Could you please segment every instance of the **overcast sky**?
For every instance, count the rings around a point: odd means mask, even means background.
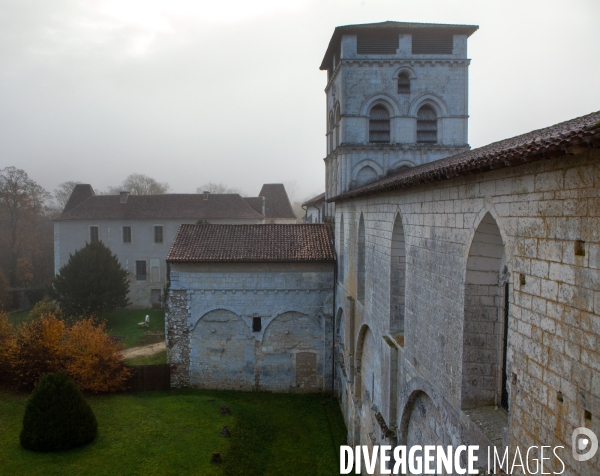
[[[481,27],[469,40],[470,74],[470,106],[469,143],[474,147],[600,110],[600,0],[189,0],[0,0],[0,168],[11,165],[21,168],[50,192],[62,181],[77,180],[101,190],[121,182],[129,173],[142,173],[170,184],[174,192],[191,193],[205,182],[223,182],[256,196],[263,182],[296,182],[296,199],[324,190],[325,122],[325,73],[318,69],[335,26],[391,20],[400,21],[475,24]]]

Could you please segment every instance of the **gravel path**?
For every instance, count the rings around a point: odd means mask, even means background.
[[[164,341],[157,343],[139,347],[135,347],[123,350],[121,353],[124,359],[130,359],[136,357],[147,356],[155,354],[162,351],[166,349],[166,345]]]

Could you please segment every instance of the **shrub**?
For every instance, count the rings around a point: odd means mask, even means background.
[[[97,422],[94,414],[90,407],[83,397],[80,390],[72,379],[64,372],[46,374],[38,383],[32,393],[27,403],[23,420],[23,426],[20,436],[21,445],[27,449],[41,452],[60,451],[83,446],[93,441],[97,433]]]
[[[44,316],[39,320],[21,324],[16,333],[15,346],[11,356],[12,377],[18,389],[31,390],[35,384],[46,372],[57,372],[65,368],[66,358],[64,345],[67,339],[67,331],[64,323],[53,316]]]
[[[129,290],[129,285],[126,271],[122,268],[116,256],[101,242],[91,242],[71,255],[66,265],[61,268],[58,274],[54,279],[50,291],[50,297],[56,301],[63,312],[68,316],[80,316],[99,313],[125,307],[129,304],[127,297]]]
[[[42,317],[37,321],[22,324],[16,333],[15,344],[9,356],[11,377],[16,387],[25,390],[33,388],[36,382],[46,373],[51,372],[66,371],[84,391],[96,392],[107,392],[124,390],[130,373],[120,354],[120,345],[112,341],[109,335],[104,332],[104,325],[96,326],[90,317],[69,326],[50,313]]]
[[[82,389],[93,392],[111,392],[124,389],[127,380],[130,375],[130,371],[124,364],[123,359],[119,352],[120,346],[114,342],[104,330],[104,323],[96,326],[92,319],[86,319],[74,324],[69,330],[69,334],[65,349],[67,355],[66,368],[67,373],[75,380]]]
[[[5,382],[9,380],[11,375],[11,360],[10,358],[14,351],[15,345],[15,336],[8,317],[8,313],[0,311],[0,382]]]
[[[61,316],[60,315],[60,310],[57,306],[52,300],[48,299],[44,299],[37,302],[34,306],[29,313],[29,317],[33,319],[38,319],[45,315],[51,314],[57,317]]]

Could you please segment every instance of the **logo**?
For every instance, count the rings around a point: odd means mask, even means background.
[[[572,453],[574,460],[582,462],[591,459],[598,452],[598,438],[592,431],[584,427],[580,427],[575,429],[572,436]]]

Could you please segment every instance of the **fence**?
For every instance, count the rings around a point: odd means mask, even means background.
[[[169,364],[157,364],[155,365],[150,365],[134,366],[130,367],[132,371],[132,375],[128,381],[127,385],[130,391],[165,390],[170,390],[170,368]]]

